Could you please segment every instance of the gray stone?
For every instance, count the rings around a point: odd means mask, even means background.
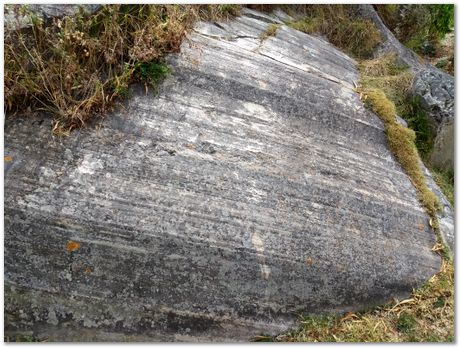
[[[246,17],[256,19],[260,21],[261,21],[272,24],[281,24],[284,22],[283,21],[277,18],[268,14],[266,14],[250,9],[246,7],[241,8],[241,13]]]
[[[438,127],[434,144],[433,150],[431,154],[430,159],[431,163],[437,167],[442,169],[445,171],[454,171],[454,150],[455,152],[454,120],[450,119],[445,121]]]
[[[441,257],[430,251],[436,240],[410,181],[387,147],[383,125],[377,116],[367,110],[352,87],[359,80],[355,62],[324,41],[283,26],[263,42],[258,39],[271,23],[261,14],[249,14],[223,24],[200,23],[183,44],[181,53],[167,57],[173,71],[155,94],[144,95],[142,87],[133,88],[133,96],[126,105],[106,117],[100,129],[89,128],[73,132],[69,138],[53,138],[46,118],[7,117],[5,125],[5,154],[14,158],[5,172],[5,334],[30,331],[51,341],[153,341],[245,341],[258,334],[276,334],[295,325],[298,314],[341,313],[404,298],[439,270]],[[68,252],[67,241],[80,242],[80,248]]]
[[[435,68],[431,68],[422,71],[415,76],[411,91],[414,96],[419,100],[420,105],[430,118],[436,136],[433,151],[431,155],[431,163],[436,166],[445,170],[454,170],[454,102],[455,95],[454,88],[454,77]]]
[[[408,126],[408,125],[407,121],[402,118],[398,115],[396,115],[396,121],[403,126],[407,128]]]
[[[411,92],[418,100],[422,109],[426,112],[430,119],[436,135],[434,149],[431,158],[431,163],[445,170],[454,170],[454,100],[455,96],[454,87],[454,77],[436,68],[432,67],[421,71],[415,77],[411,88]]]
[[[283,22],[286,23],[296,20],[294,18],[286,13],[280,9],[279,8],[275,8],[272,13],[273,17],[274,16]]]
[[[48,22],[54,18],[61,18],[67,16],[72,16],[82,10],[89,14],[95,13],[103,5],[94,5],[88,4],[82,5],[58,4],[10,4],[8,5],[4,5],[4,27],[6,31],[13,30],[17,30],[30,27],[32,24],[32,20],[31,15],[35,16],[45,22]]]
[[[412,94],[420,98],[421,106],[427,111],[437,124],[441,124],[446,121],[454,119],[454,99],[455,95],[454,88],[454,77],[436,68],[432,67],[419,72],[414,78],[414,81],[412,87]]]

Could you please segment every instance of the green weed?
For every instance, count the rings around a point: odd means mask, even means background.
[[[160,80],[164,78],[169,74],[170,70],[168,66],[161,62],[149,62],[147,63],[139,63],[135,65],[134,71],[135,75],[138,79],[148,83],[154,87]]]
[[[405,312],[404,312],[402,313],[401,313],[397,321],[396,326],[398,330],[402,332],[407,333],[413,330],[416,324],[416,320],[415,319],[412,315]]]
[[[433,4],[429,5],[423,4],[404,4],[398,5],[392,4],[390,5],[376,5],[377,11],[385,23],[392,31],[401,42],[418,53],[429,56],[435,55],[440,41],[449,32],[454,28],[454,4]]]

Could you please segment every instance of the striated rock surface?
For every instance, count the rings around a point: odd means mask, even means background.
[[[281,26],[274,36],[260,42],[259,37],[275,19],[249,10],[246,15],[226,23],[199,23],[183,46],[180,54],[168,57],[172,72],[153,96],[137,88],[126,106],[106,117],[101,128],[77,131],[67,138],[52,138],[47,118],[7,118],[5,128],[5,173],[5,334],[31,333],[49,340],[108,340],[245,341],[258,334],[276,334],[293,326],[299,313],[312,314],[355,310],[405,296],[439,270],[440,258],[431,251],[435,238],[412,185],[387,148],[383,126],[378,117],[366,110],[352,87],[358,78],[355,62],[323,40]]]

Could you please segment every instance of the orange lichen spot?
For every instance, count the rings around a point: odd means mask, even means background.
[[[313,263],[313,261],[311,257],[308,257],[305,262],[308,266],[311,266]]]
[[[5,163],[6,162],[10,162],[14,159],[10,156],[4,156]]]
[[[80,249],[81,245],[80,243],[72,241],[68,241],[67,244],[67,251],[72,252],[76,251],[76,250]]]

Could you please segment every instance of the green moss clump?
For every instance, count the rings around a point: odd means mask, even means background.
[[[386,97],[385,93],[379,89],[371,89],[365,92],[367,97],[366,102],[382,119],[386,123],[391,123],[395,122],[395,116],[396,110],[394,104],[389,101]]]
[[[436,213],[440,208],[439,200],[436,196],[428,187],[423,173],[421,167],[421,161],[415,143],[416,139],[416,135],[414,131],[401,125],[396,122],[396,109],[394,103],[390,101],[382,90],[376,89],[364,90],[367,105],[382,119],[385,125],[385,131],[387,135],[388,143],[390,149],[410,178],[418,193],[418,197],[433,221],[436,221]]]

